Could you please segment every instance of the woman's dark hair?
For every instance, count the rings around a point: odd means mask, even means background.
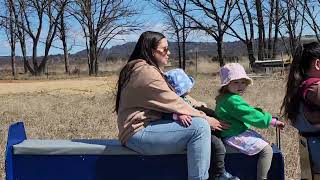
[[[307,77],[306,73],[310,68],[312,62],[316,59],[320,58],[320,43],[316,42],[300,45],[296,48],[293,59],[292,63],[290,66],[290,70],[287,82],[286,89],[286,93],[281,107],[281,111],[284,117],[289,119],[293,123],[299,111],[299,105],[302,99],[299,89],[301,84]]]
[[[130,78],[130,76],[134,69],[133,69],[136,63],[141,61],[137,61],[133,64],[132,61],[140,59],[145,61],[150,65],[155,66],[159,71],[162,74],[158,65],[152,53],[158,46],[160,41],[161,40],[166,37],[164,35],[158,32],[147,31],[143,33],[142,33],[139,38],[133,51],[126,65],[121,70],[117,84],[116,104],[115,108],[115,112],[118,113],[119,107],[120,97],[122,89],[125,87]]]

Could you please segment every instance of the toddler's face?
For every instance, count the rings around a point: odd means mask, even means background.
[[[243,94],[246,89],[248,85],[248,81],[245,79],[238,79],[240,80],[235,80],[231,81],[228,85],[228,91],[232,93],[239,94],[241,94],[239,95]]]

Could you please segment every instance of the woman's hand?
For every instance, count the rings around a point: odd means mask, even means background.
[[[221,131],[225,129],[227,129],[231,126],[230,125],[224,122],[221,122],[214,118],[212,117],[208,117],[207,115],[206,119],[208,122],[212,130],[216,130]]]
[[[173,114],[173,119],[180,122],[183,126],[187,127],[190,126],[192,121],[192,117],[189,115],[177,114]]]

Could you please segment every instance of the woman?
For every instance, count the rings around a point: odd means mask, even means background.
[[[207,116],[202,112],[194,109],[181,99],[173,90],[164,77],[161,67],[167,64],[170,53],[167,40],[162,33],[146,31],[141,35],[127,63],[120,72],[116,102],[116,110],[118,117],[119,138],[122,144],[142,154],[168,154],[181,152],[187,149],[188,173],[188,180],[201,180],[208,179],[208,171],[210,164],[211,135],[210,128],[220,130],[228,126],[221,123],[215,119]],[[172,114],[178,114],[174,121]],[[187,127],[180,125],[182,123],[187,125]]]

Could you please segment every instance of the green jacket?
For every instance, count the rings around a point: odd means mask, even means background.
[[[268,128],[272,117],[270,113],[264,112],[258,108],[254,108],[244,101],[240,95],[228,93],[218,98],[215,110],[216,115],[218,119],[229,123],[231,126],[230,128],[221,132],[221,137],[229,137],[237,135],[249,129],[251,125],[258,128]]]

